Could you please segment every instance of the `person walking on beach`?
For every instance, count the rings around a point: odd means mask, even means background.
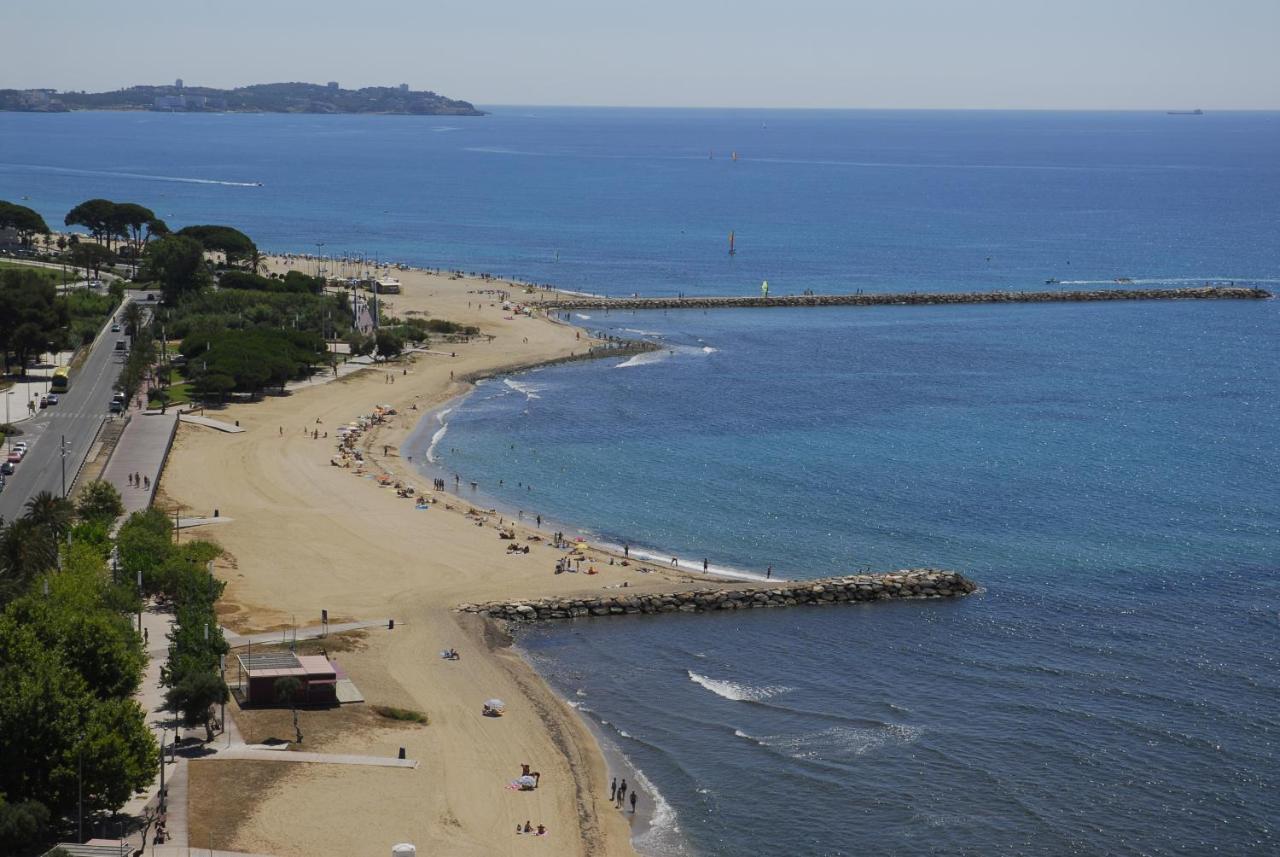
[[[617,784],[618,785],[616,776],[612,781],[610,791],[610,801],[616,803]]]
[[[766,576],[766,580],[771,579],[772,571],[772,567],[770,564],[767,568]]]
[[[704,558],[703,565],[703,570],[705,574],[709,568],[709,563],[708,559]]]
[[[633,815],[636,811],[637,799],[637,795],[634,789],[631,793],[630,798],[631,812]]]
[[[621,782],[618,790],[616,803],[618,807],[621,807],[625,799],[627,788],[627,784],[625,778]]]

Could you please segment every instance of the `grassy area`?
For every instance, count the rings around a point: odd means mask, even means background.
[[[391,706],[376,705],[371,707],[379,716],[397,721],[418,723],[424,725],[428,723],[428,718],[425,713],[414,710],[400,708]]]
[[[171,367],[169,375],[169,386],[168,391],[169,395],[168,406],[174,406],[192,403],[191,392],[191,384],[185,381],[180,373]],[[160,400],[153,396],[149,400],[148,407],[158,409],[161,405]]]
[[[62,270],[7,260],[0,260],[0,269],[7,268],[12,268],[32,271],[55,286],[60,286],[65,282]],[[66,281],[73,282],[79,279],[78,273],[69,268]]]

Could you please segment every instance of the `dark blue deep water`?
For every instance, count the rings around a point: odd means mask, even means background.
[[[664,342],[656,354],[548,369],[486,383],[443,418],[424,423],[415,442],[497,504],[534,511],[590,534],[742,573],[801,577],[925,564],[960,569],[982,583],[981,594],[961,601],[572,623],[525,633],[527,655],[645,773],[644,799],[661,803],[642,846],[663,854],[1127,855],[1272,854],[1280,852],[1280,306],[1275,301],[613,314],[574,319],[588,328]],[[1041,287],[1047,277],[1104,285],[1119,277],[1170,284],[1228,279],[1277,286],[1280,264],[1280,115],[573,110],[516,108],[482,119],[104,114],[0,115],[0,198],[30,203],[52,220],[90,195],[145,202],[176,226],[207,221],[238,224],[268,248],[373,253],[384,259],[508,274],[601,293],[750,293],[766,278],[777,292]]]

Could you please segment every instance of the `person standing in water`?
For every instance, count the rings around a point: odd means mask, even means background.
[[[630,795],[631,812],[633,815],[636,811],[637,799],[637,794],[633,789]]]

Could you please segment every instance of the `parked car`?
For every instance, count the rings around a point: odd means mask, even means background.
[[[25,454],[24,452],[15,449],[10,451],[7,455],[6,460],[9,463],[17,464],[21,462]]]
[[[115,333],[119,333],[121,330],[121,325],[118,323],[113,323],[110,328],[111,332]]]
[[[48,405],[53,406],[59,404],[59,398],[58,394],[50,393],[47,397]]]
[[[0,464],[0,474],[5,475],[12,475],[16,470],[14,463],[6,461],[2,464]]]
[[[109,409],[110,413],[121,413],[124,408],[124,402],[118,399],[113,399],[110,404]]]
[[[12,445],[12,449],[16,451],[21,451],[25,455],[28,448],[28,443],[25,441],[18,441]]]

